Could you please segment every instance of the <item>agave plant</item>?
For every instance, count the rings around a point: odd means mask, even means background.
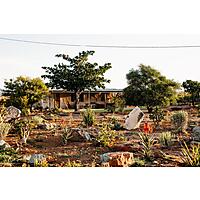
[[[200,147],[199,143],[198,145],[192,145],[191,149],[189,149],[188,145],[187,145],[184,140],[182,147],[182,156],[181,158],[183,163],[187,166],[196,167],[200,166]]]

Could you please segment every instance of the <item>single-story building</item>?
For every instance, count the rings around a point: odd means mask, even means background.
[[[95,90],[90,90],[92,91],[86,90],[80,94],[80,108],[83,108],[89,106],[89,105],[94,108],[105,108],[107,103],[110,103],[113,96],[120,95],[123,93],[123,89],[99,89]],[[50,90],[49,95],[41,101],[41,106],[44,108],[56,108],[69,109],[74,108],[75,96],[76,95],[72,92],[64,90]]]

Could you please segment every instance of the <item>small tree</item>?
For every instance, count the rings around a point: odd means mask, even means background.
[[[126,104],[129,105],[147,106],[148,111],[150,112],[154,109],[152,108],[158,106],[163,106],[168,105],[176,100],[176,89],[180,88],[179,84],[172,80],[168,79],[155,69],[149,66],[144,66],[146,65],[141,64],[137,70],[132,69],[127,75],[128,85],[129,86],[124,89],[124,96],[126,100]]]
[[[39,78],[32,78],[20,76],[21,77],[17,77],[16,80],[10,79],[9,81],[5,81],[4,84],[5,89],[3,91],[3,95],[8,96],[10,97],[6,100],[6,104],[14,106],[22,110],[23,111],[27,109],[30,109],[31,112],[34,104],[39,102],[44,96],[45,95],[47,95],[48,91],[48,89],[44,82]]]
[[[75,111],[79,110],[79,102],[80,94],[86,89],[90,90],[92,89],[96,89],[96,87],[103,88],[105,88],[105,83],[109,83],[111,81],[109,80],[104,78],[104,74],[107,70],[111,68],[111,64],[107,63],[102,66],[98,66],[98,64],[96,63],[92,63],[88,62],[88,58],[89,56],[94,54],[94,51],[84,51],[80,53],[79,54],[79,55],[74,57],[74,58],[69,57],[69,55],[62,54],[56,55],[56,57],[60,57],[64,60],[68,62],[68,64],[60,63],[58,65],[54,65],[54,67],[41,67],[45,70],[46,74],[47,75],[42,75],[42,78],[46,78],[50,80],[49,81],[48,86],[52,88],[63,89],[69,90],[74,92],[76,97],[75,102]]]

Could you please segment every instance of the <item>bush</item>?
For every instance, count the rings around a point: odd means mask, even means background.
[[[161,145],[168,147],[171,145],[172,145],[172,138],[173,138],[171,133],[169,132],[164,132],[162,133],[161,133],[159,137],[159,142],[160,140]]]
[[[149,116],[152,121],[153,119],[154,124],[157,126],[158,126],[160,122],[164,119],[164,112],[161,108],[157,107],[153,108],[152,112]]]
[[[111,100],[111,101],[112,102],[107,104],[107,109],[108,111],[113,113],[117,111],[119,112],[123,112],[123,111],[125,107],[125,101],[123,97],[124,96],[122,96],[118,94],[119,95],[114,96]]]
[[[9,132],[11,128],[11,124],[2,122],[0,124],[0,139],[4,139],[7,135]]]
[[[180,111],[175,113],[174,113],[171,118],[171,122],[172,122],[173,129],[175,129],[175,132],[182,132],[182,133],[186,132],[186,131],[188,124],[188,113],[184,111]]]
[[[122,130],[123,128],[123,126],[119,123],[117,118],[113,116],[109,121],[111,129],[114,130],[119,131],[117,130]]]
[[[88,126],[92,126],[94,124],[95,120],[95,115],[94,111],[89,108],[85,110],[82,115],[84,124],[88,127]]]
[[[67,144],[68,141],[71,137],[72,139],[72,129],[68,128],[64,128],[63,131],[64,131],[61,137],[62,139],[63,144]]]
[[[98,142],[105,147],[109,146],[107,147],[109,147],[113,145],[116,140],[117,136],[118,138],[119,136],[116,131],[110,129],[112,128],[107,124],[102,124],[102,128],[101,126],[97,137],[98,138],[96,138]]]

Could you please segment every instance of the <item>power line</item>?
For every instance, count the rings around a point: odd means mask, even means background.
[[[0,37],[0,40],[4,40],[17,42],[30,43],[34,44],[49,45],[64,46],[81,47],[85,47],[102,48],[116,48],[133,49],[158,49],[181,48],[200,48],[200,45],[175,45],[157,46],[135,46],[117,45],[97,45],[79,44],[72,44],[64,43],[46,42],[38,41],[26,40],[10,38]]]

